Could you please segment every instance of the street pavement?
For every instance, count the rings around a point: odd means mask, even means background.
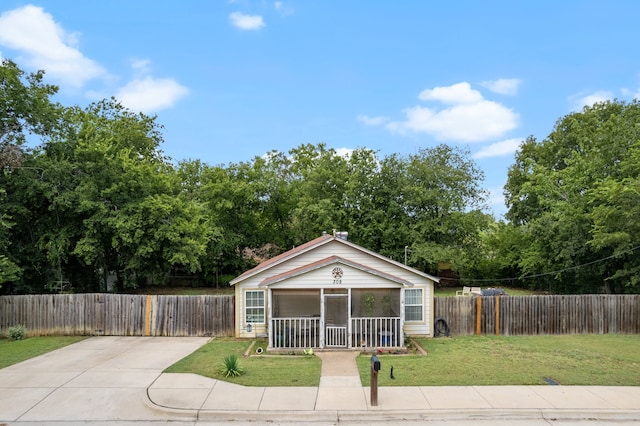
[[[378,406],[371,406],[371,389],[361,385],[355,364],[356,352],[316,352],[323,362],[320,387],[246,387],[191,374],[168,374],[161,371],[206,343],[209,338],[127,337],[92,337],[81,342],[0,370],[0,425],[90,424],[95,425],[154,425],[169,422],[176,426],[188,425],[247,424],[255,425],[306,424],[316,425],[406,423],[437,425],[564,425],[582,423],[593,425],[640,425],[640,387],[562,386],[518,386],[382,387],[378,389]]]

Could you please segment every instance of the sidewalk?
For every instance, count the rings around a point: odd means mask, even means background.
[[[230,422],[311,423],[368,423],[435,420],[492,424],[493,419],[531,420],[531,424],[546,424],[546,419],[621,421],[626,424],[640,421],[640,387],[552,386],[390,387],[379,387],[377,407],[370,406],[370,389],[361,385],[355,364],[356,352],[316,352],[323,360],[320,387],[246,387],[190,374],[164,374],[163,369],[207,343],[208,338],[126,337],[92,337],[81,342],[0,370],[0,424],[111,424],[164,423],[168,421],[192,425]]]
[[[189,410],[200,419],[219,419],[223,416],[245,420],[258,417],[262,420],[296,419],[322,421],[354,421],[385,417],[389,420],[459,419],[498,417],[502,419],[519,418],[640,420],[640,387],[556,386],[462,386],[440,387],[378,387],[378,405],[374,407],[370,405],[370,387],[362,387],[355,360],[357,352],[319,352],[315,353],[323,360],[320,387],[247,387],[194,375],[176,374],[163,374],[148,390],[150,401],[161,408]]]

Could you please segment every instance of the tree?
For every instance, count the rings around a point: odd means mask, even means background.
[[[486,191],[480,186],[485,176],[469,157],[469,152],[443,145],[421,150],[416,154],[409,156],[406,171],[406,183],[403,191],[405,212],[409,224],[412,252],[411,259],[414,265],[436,274],[439,263],[446,263],[459,272],[472,266],[470,262],[475,257],[473,252],[479,250],[479,235],[487,226],[488,215],[481,213],[486,197]]]
[[[24,162],[30,153],[23,148],[28,137],[34,139],[49,136],[59,128],[62,108],[49,99],[57,92],[57,87],[43,83],[44,72],[25,74],[12,60],[4,59],[0,65],[0,189],[0,254],[0,284],[17,281],[24,276],[25,266],[19,253],[28,246],[21,245],[21,240],[31,233],[23,234],[21,225],[30,214],[29,209],[23,207],[19,201],[25,194],[21,190],[35,172],[42,173]],[[24,258],[33,260],[35,256]]]
[[[635,287],[636,266],[625,251],[634,246],[633,233],[621,239],[622,225],[634,220],[631,196],[637,174],[637,146],[639,138],[640,106],[637,102],[627,103],[615,101],[596,104],[577,113],[570,114],[558,121],[552,133],[542,143],[530,138],[525,141],[517,155],[515,165],[510,168],[505,192],[509,208],[507,218],[522,228],[525,242],[519,257],[519,266],[524,275],[554,272],[538,279],[536,286],[558,292],[597,292],[607,284],[610,291],[618,292]],[[619,208],[627,208],[622,214],[615,213]],[[617,258],[606,261],[611,255]]]
[[[60,112],[60,106],[49,99],[59,90],[56,86],[43,84],[44,71],[40,71],[26,75],[14,62],[8,59],[3,59],[0,68],[0,168],[7,168],[12,169],[21,165],[24,154],[23,147],[28,135],[47,135],[54,131],[57,125]]]

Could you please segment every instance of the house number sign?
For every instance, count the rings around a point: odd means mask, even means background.
[[[332,276],[334,280],[333,279],[333,284],[340,285],[343,274],[343,272],[342,268],[338,267],[334,267],[332,271]]]

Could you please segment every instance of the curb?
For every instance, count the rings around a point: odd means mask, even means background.
[[[640,421],[640,410],[590,410],[564,409],[493,409],[419,410],[381,410],[375,409],[364,411],[331,410],[305,411],[288,410],[276,411],[261,410],[247,411],[233,411],[198,409],[184,409],[172,408],[158,405],[151,400],[147,392],[145,392],[145,404],[150,408],[171,417],[170,421],[214,421],[221,422],[254,421],[303,424],[321,422],[328,423],[377,421],[375,422],[424,421],[512,420],[582,421]]]

